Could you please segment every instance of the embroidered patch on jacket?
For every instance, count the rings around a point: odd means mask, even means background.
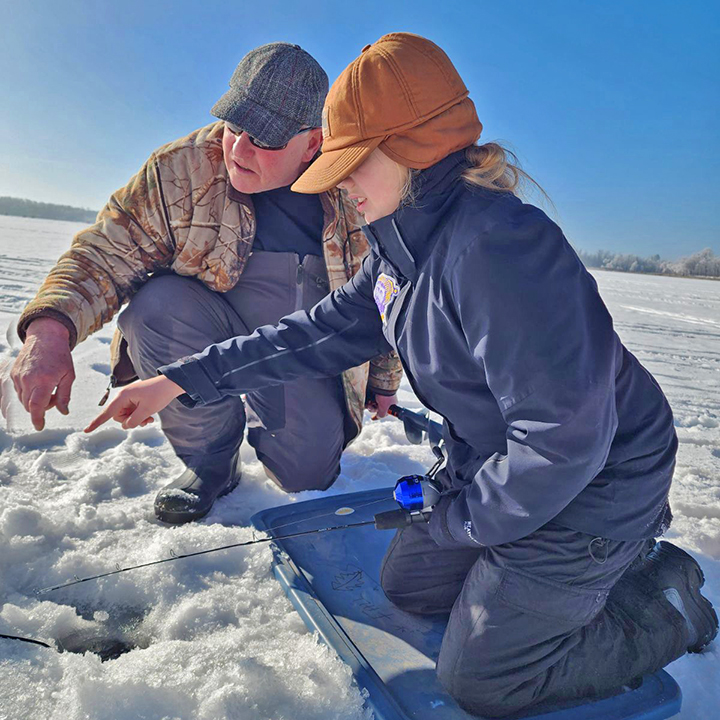
[[[384,326],[386,323],[386,314],[387,308],[399,291],[399,287],[395,279],[381,272],[376,282],[373,295],[375,302],[378,308]]]

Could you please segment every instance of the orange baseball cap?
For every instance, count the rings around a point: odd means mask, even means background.
[[[408,33],[390,33],[362,49],[362,54],[346,68],[333,84],[326,99],[323,111],[323,138],[322,153],[292,186],[292,190],[301,193],[319,193],[334,187],[356,169],[378,147],[393,160],[406,167],[420,169],[429,167],[455,151],[473,144],[480,136],[482,128],[468,90],[447,55],[435,44],[423,37]]]

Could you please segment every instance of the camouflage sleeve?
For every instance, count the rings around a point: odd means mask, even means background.
[[[368,393],[375,393],[388,396],[395,394],[399,387],[402,376],[402,367],[398,356],[394,350],[386,354],[375,357],[370,362],[368,385]]]
[[[156,159],[153,155],[127,185],[113,194],[108,203],[98,215],[96,223],[75,236],[69,250],[62,255],[42,284],[36,296],[24,310],[18,323],[18,333],[23,342],[28,325],[38,317],[51,317],[63,323],[70,332],[71,348],[107,323],[136,290],[147,280],[149,273],[170,264],[173,258],[175,242],[169,226]]]

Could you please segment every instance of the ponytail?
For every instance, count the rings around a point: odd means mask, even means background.
[[[523,187],[527,182],[538,189],[548,201],[549,198],[541,186],[520,168],[519,161],[513,152],[494,142],[479,145],[470,146],[466,151],[466,157],[471,166],[463,172],[462,177],[468,184],[494,191],[518,194],[523,194]]]

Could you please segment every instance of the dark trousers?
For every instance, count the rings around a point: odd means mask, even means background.
[[[215,293],[199,281],[171,274],[151,278],[136,294],[118,319],[118,325],[128,344],[129,354],[138,376],[143,379],[156,376],[158,367],[235,336],[248,334],[263,324],[275,324],[281,317],[298,309],[309,309],[329,291],[323,258],[307,255],[300,265],[295,253],[253,252],[236,287],[225,293]],[[344,397],[338,377],[289,382],[246,394],[247,407],[239,397],[227,397],[208,406],[189,409],[175,400],[160,413],[162,429],[177,454],[188,464],[208,455],[232,455],[239,447],[247,424],[249,442],[262,462],[285,490],[326,489],[339,474],[341,453],[344,445]]]
[[[446,689],[469,712],[490,717],[520,716],[575,704],[591,698],[608,697],[642,675],[654,672],[686,652],[688,638],[684,620],[659,591],[643,582],[641,556],[648,543],[605,540],[548,523],[530,536],[508,544],[491,547],[441,549],[434,543],[425,525],[414,525],[397,533],[386,554],[381,573],[382,588],[395,605],[412,613],[450,613],[437,664],[438,677]]]

